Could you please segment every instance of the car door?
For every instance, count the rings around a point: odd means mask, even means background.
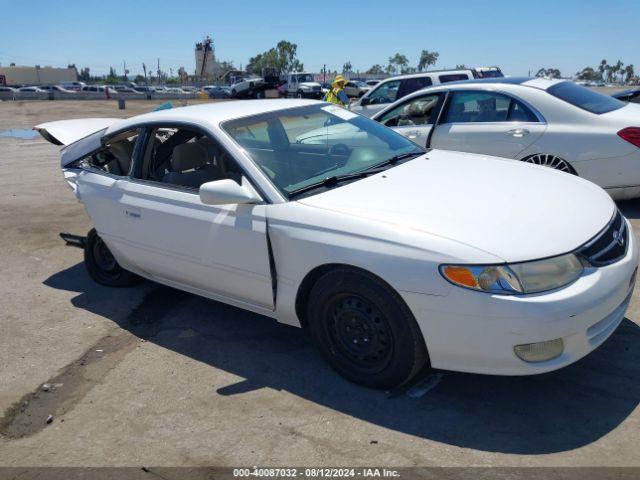
[[[374,116],[375,120],[391,128],[407,138],[423,147],[426,147],[432,127],[442,104],[444,92],[434,92],[412,97]]]
[[[455,90],[450,92],[440,119],[431,136],[430,147],[441,149],[484,154],[510,158],[514,158],[540,137],[546,129],[547,125],[543,118],[521,100],[507,94],[490,91]]]
[[[148,174],[153,152],[161,150],[172,138],[161,139],[164,134],[157,135],[161,128],[148,129],[146,145],[138,159],[133,177],[121,183],[122,194],[118,199],[120,219],[123,223],[122,233],[127,257],[132,259],[138,269],[164,283],[191,288],[196,291],[251,305],[273,309],[273,299],[266,224],[266,204],[205,205],[200,199],[197,185],[185,186],[174,183],[176,177],[189,176],[202,170],[203,166],[190,167],[188,172],[181,173],[173,166],[172,180],[168,180],[167,176],[152,178]],[[215,165],[226,154],[226,163],[230,162],[230,156],[210,137],[202,136],[199,141],[207,148],[208,165]],[[236,167],[213,179],[231,178],[242,182],[240,171]],[[173,165],[176,149],[185,144],[176,144],[168,157]]]

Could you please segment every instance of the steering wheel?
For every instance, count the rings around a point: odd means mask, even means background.
[[[336,166],[340,168],[345,166],[353,150],[346,145],[347,144],[339,143],[332,146],[329,150],[330,155],[338,156],[344,158],[336,162]]]

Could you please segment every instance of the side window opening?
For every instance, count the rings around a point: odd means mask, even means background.
[[[118,134],[104,142],[104,146],[97,151],[80,161],[78,166],[99,170],[103,172],[118,176],[125,176],[129,175],[132,163],[134,148],[140,132],[136,129]]]
[[[492,92],[458,92],[454,93],[449,103],[443,123],[496,122],[539,122],[534,113],[520,102],[508,96]]]
[[[431,94],[415,98],[399,106],[388,112],[380,118],[380,122],[389,127],[402,126],[424,125],[431,123],[430,119],[433,111],[438,102],[440,94]]]
[[[158,127],[152,131],[142,157],[141,167],[135,177],[144,180],[196,190],[203,184],[208,182],[225,179],[232,179],[240,184],[241,178],[240,170],[232,159],[218,144],[202,133],[194,129],[169,127]]]

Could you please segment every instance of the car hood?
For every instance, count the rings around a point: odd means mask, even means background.
[[[320,87],[322,86],[319,83],[315,82],[302,82],[297,85],[307,87],[309,88]]]
[[[518,262],[554,256],[572,251],[596,235],[611,219],[615,212],[615,205],[606,192],[596,185],[572,175],[537,166],[494,157],[438,150],[432,150],[425,155],[370,177],[300,200],[301,204],[386,223],[395,227],[412,229],[465,244],[498,257],[507,262]]]

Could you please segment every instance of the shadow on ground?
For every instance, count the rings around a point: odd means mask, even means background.
[[[386,393],[361,388],[342,379],[325,364],[302,330],[280,324],[268,318],[162,286],[151,287],[142,304],[125,319],[111,318],[122,327],[163,347],[243,378],[241,382],[218,389],[219,395],[238,395],[255,389],[268,388],[286,391],[356,418],[407,434],[456,446],[492,452],[523,454],[541,454],[571,450],[593,442],[615,429],[638,405],[640,397],[640,327],[625,319],[610,339],[599,349],[578,363],[557,372],[533,377],[496,377],[447,372],[439,385],[424,397],[416,399],[403,395],[391,399]],[[44,282],[47,286],[80,293],[71,301],[75,306],[108,317],[111,312],[100,291],[112,298],[115,291],[95,287],[80,264],[52,276]]]

